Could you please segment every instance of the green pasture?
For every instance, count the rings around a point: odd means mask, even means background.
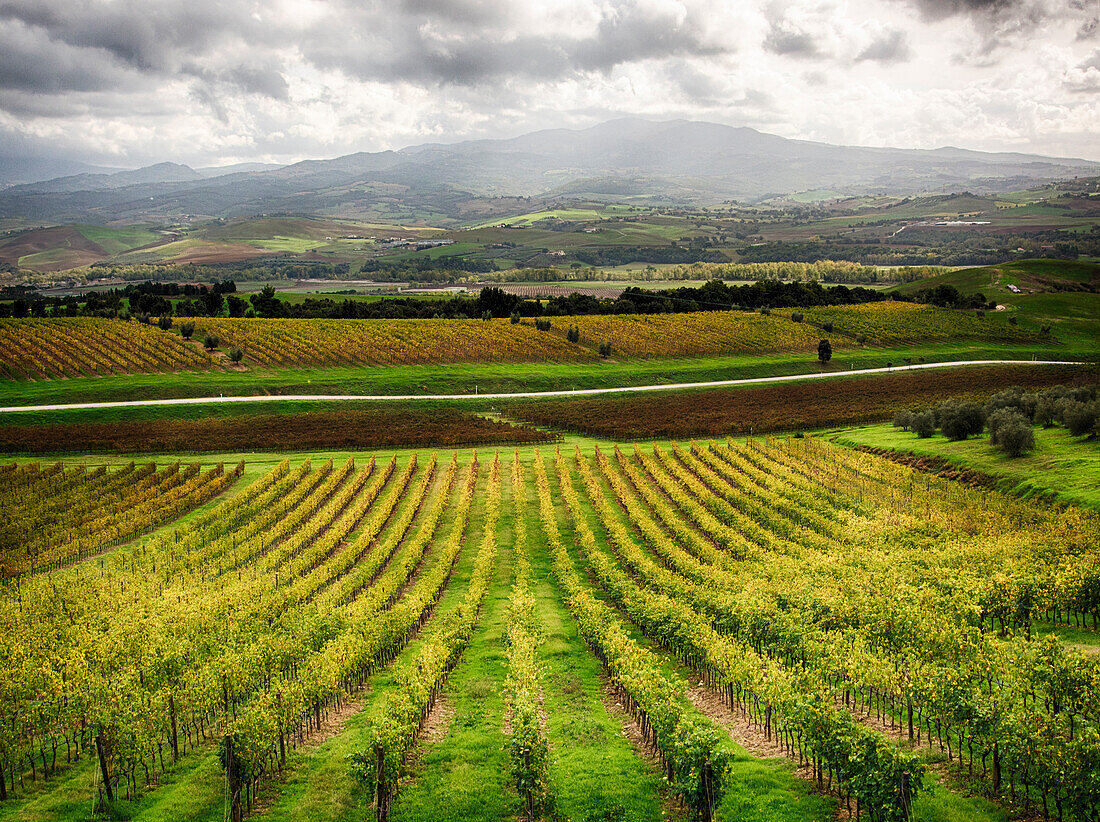
[[[326,245],[325,241],[297,237],[277,236],[272,238],[262,239],[250,239],[243,242],[261,249],[276,252],[303,253]]]
[[[456,242],[451,244],[413,251],[407,251],[387,255],[382,259],[388,263],[405,261],[414,262],[420,259],[438,259],[442,257],[459,256],[482,250],[483,246],[475,242]]]
[[[498,225],[530,225],[540,220],[553,219],[573,222],[596,221],[615,216],[626,216],[639,214],[638,210],[630,206],[611,204],[594,204],[587,207],[582,206],[572,207],[551,208],[503,218],[497,218],[484,221],[468,227],[473,229],[494,227]]]
[[[163,239],[163,235],[142,227],[111,228],[107,227],[90,225],[78,225],[73,227],[85,237],[98,245],[108,254],[113,256]]]
[[[113,261],[120,264],[135,263],[153,263],[168,260],[196,248],[213,247],[215,243],[197,238],[190,237],[170,242],[148,249],[142,249],[125,252],[116,256]]]
[[[1100,508],[1100,441],[1083,437],[1073,437],[1062,427],[1034,428],[1036,447],[1032,453],[1018,458],[1010,458],[990,445],[987,433],[955,443],[938,433],[929,439],[920,439],[914,434],[884,424],[845,430],[837,436],[843,444],[872,446],[923,456],[939,457],[953,464],[972,469],[997,479],[999,488],[1025,497],[1038,496],[1055,498],[1063,502]]]
[[[52,248],[42,251],[20,256],[18,262],[19,267],[35,268],[40,267],[55,268],[59,265],[67,265],[75,263],[73,250],[67,245]]]

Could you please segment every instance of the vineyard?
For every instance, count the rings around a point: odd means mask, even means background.
[[[892,417],[898,408],[955,396],[983,400],[997,391],[1016,384],[1030,390],[1062,384],[1095,384],[1100,378],[1095,368],[1072,366],[1023,366],[1001,365],[939,371],[908,371],[901,367],[893,374],[738,388],[667,392],[633,396],[605,396],[514,402],[509,406],[509,415],[524,421],[591,435],[623,439],[773,432],[879,422]]]
[[[601,342],[611,342],[613,356],[620,357],[686,356],[816,350],[819,337],[816,329],[774,317],[748,312],[698,312],[678,314],[625,315],[593,315],[552,318],[552,328],[563,333],[572,325],[579,329],[581,343],[594,348]]]
[[[227,345],[241,348],[248,360],[268,367],[359,365],[388,365],[434,363],[481,362],[571,361],[592,358],[592,352],[571,344],[559,337],[540,333],[529,326],[513,324],[505,320],[335,320],[257,319],[203,319],[196,320],[196,335],[214,334]]]
[[[1020,328],[992,312],[981,317],[977,312],[968,312],[903,302],[886,302],[846,306],[817,307],[797,309],[803,316],[803,321],[821,327],[830,324],[833,334],[843,339],[854,340],[865,338],[868,344],[878,345],[951,340],[982,340],[1009,343],[1039,342],[1044,338],[1040,333]],[[777,309],[777,313],[789,317],[794,311]]]
[[[242,473],[243,464],[227,473],[222,465],[203,471],[197,462],[183,469],[178,463],[159,468],[152,462],[138,467],[133,463],[111,471],[101,467],[90,471],[80,466],[66,469],[59,463],[44,467],[36,463],[23,466],[8,465],[0,467],[0,505],[5,517],[0,524],[0,579],[56,567],[105,549],[183,515],[230,487]]]
[[[883,346],[972,341],[1001,344],[1052,344],[1051,336],[1018,327],[991,312],[988,316],[909,303],[883,302],[860,305],[804,309],[802,322],[793,321],[788,310],[772,314],[732,311],[639,315],[599,315],[545,318],[550,330],[540,331],[529,318],[512,324],[508,319],[353,320],[195,318],[192,340],[148,324],[94,318],[0,319],[0,375],[17,380],[208,369],[227,365],[224,356],[204,352],[203,344],[209,335],[225,350],[241,349],[244,365],[276,368],[416,365],[438,363],[594,362],[601,344],[609,344],[614,358],[682,357],[816,352],[819,339],[830,336],[835,347]],[[572,327],[580,335],[574,342],[566,338]]]
[[[928,818],[926,802],[956,801],[964,819],[969,798],[944,796],[928,768],[1032,816],[1093,821],[1100,812],[1100,662],[1047,633],[1053,624],[1094,630],[1100,610],[1100,516],[970,488],[813,438],[484,452],[436,452],[322,462],[286,460],[193,513],[199,487],[230,484],[225,471],[127,466],[109,471],[11,465],[0,467],[5,545],[31,545],[48,561],[48,544],[94,545],[100,532],[91,502],[133,512],[122,548],[75,564],[43,561],[4,588],[0,715],[0,813],[32,808],[39,818],[86,818],[91,807],[133,818],[424,819],[428,808],[438,818],[743,818],[756,759],[742,747],[750,737],[790,762],[774,771],[773,805],[799,809],[799,819],[830,819],[837,812],[876,821]],[[310,776],[324,771],[324,798],[310,798]],[[158,515],[137,512],[162,498]]]
[[[724,311],[639,315],[595,315],[552,318],[552,328],[563,334],[574,325],[579,331],[581,343],[590,347],[610,341],[614,356],[636,357],[685,356],[787,352],[813,352],[822,337],[830,337],[836,346],[872,345],[876,346],[957,340],[1015,343],[1037,342],[1043,339],[1038,333],[1017,328],[1001,316],[978,317],[970,313],[908,303],[887,301],[852,306],[800,309],[802,322],[791,320],[792,311],[776,309],[774,314],[733,311]]]
[[[362,449],[435,444],[441,446],[547,442],[557,438],[554,434],[526,426],[510,424],[451,407],[427,408],[421,405],[378,405],[367,408],[344,409],[337,411],[301,411],[297,413],[245,413],[224,417],[207,416],[199,419],[137,419],[97,422],[9,425],[0,427],[0,452],[22,454],[57,453],[161,453],[214,451],[224,452],[314,449]]]
[[[185,343],[177,336],[165,334],[154,327],[134,322],[92,318],[52,318],[48,319],[0,319],[0,374],[13,379],[33,379],[202,369],[213,365],[213,360],[198,348]]]

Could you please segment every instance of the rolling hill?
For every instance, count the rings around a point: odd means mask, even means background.
[[[700,122],[621,119],[586,129],[539,131],[511,139],[421,145],[396,151],[354,154],[328,160],[311,160],[268,170],[243,170],[214,177],[171,163],[116,175],[86,175],[16,187],[0,192],[0,217],[92,223],[164,219],[186,214],[232,216],[291,211],[295,212],[398,218],[408,222],[457,222],[477,200],[483,217],[493,218],[492,198],[597,194],[609,198],[705,204],[735,199],[755,201],[813,190],[828,190],[848,194],[911,193],[963,188],[976,193],[1008,191],[1039,181],[1100,173],[1100,163],[1017,154],[994,154],[951,148],[916,150],[838,146],[783,138],[750,129]]]

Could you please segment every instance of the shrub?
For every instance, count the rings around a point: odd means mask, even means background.
[[[761,315],[768,316],[771,314],[771,309],[768,307],[762,307],[758,310]]]
[[[612,351],[612,347],[610,342],[600,342],[598,348],[599,356],[605,358],[609,357]]]
[[[211,333],[207,333],[204,338],[203,343],[205,350],[212,351],[218,348],[221,344],[220,338],[216,335]]]
[[[237,347],[231,347],[228,352],[228,357],[232,363],[240,363],[243,358],[243,351]]]
[[[172,326],[173,322],[173,318],[168,315],[161,315],[158,319],[157,325],[162,330],[168,331]]]
[[[987,416],[991,415],[998,410],[1008,408],[1022,410],[1021,405],[1021,399],[1023,392],[1019,386],[1013,386],[996,393],[986,402],[986,412]]]
[[[954,400],[950,400],[937,406],[935,413],[935,417],[942,432],[951,441],[961,441],[966,439],[970,436],[980,434],[984,427],[984,416],[982,406],[976,403],[960,403]]]
[[[1039,424],[1046,428],[1050,428],[1053,424],[1058,411],[1057,405],[1057,401],[1048,396],[1044,393],[1038,397],[1032,417],[1035,424]]]
[[[867,341],[867,337],[865,334],[857,335],[856,340],[859,345],[865,345]]]
[[[513,311],[510,315],[510,320],[511,324],[517,324],[520,322],[521,316],[518,311]]]
[[[490,321],[493,317],[492,312],[488,310],[482,312],[481,319],[485,321]]]
[[[832,358],[832,350],[830,342],[826,339],[819,340],[818,349],[818,358],[820,363],[825,364]]]
[[[909,410],[903,409],[896,412],[893,421],[893,427],[907,431],[911,430],[913,422],[913,413]]]
[[[976,317],[980,318],[984,318],[985,316],[985,310],[979,309],[975,311],[975,313]]]
[[[190,339],[194,332],[195,326],[194,322],[185,322],[180,324],[180,333],[183,338]]]
[[[935,415],[930,409],[925,411],[912,414],[911,419],[911,427],[914,433],[920,438],[929,438],[935,433]]]
[[[791,317],[792,321],[797,322],[802,322],[804,318],[804,314],[801,312],[792,312]]]
[[[578,326],[573,325],[568,328],[566,336],[568,341],[574,343],[578,343],[580,338],[580,332]]]
[[[1062,411],[1062,418],[1066,428],[1072,436],[1080,436],[1092,433],[1100,413],[1100,403],[1094,402],[1082,402],[1071,399],[1065,402]]]
[[[1013,316],[1008,318],[1008,320],[1009,324],[1014,326],[1018,324],[1018,320],[1017,317]]]
[[[536,329],[542,331],[547,331],[551,330],[552,325],[550,320],[546,319],[536,319],[535,324]]]
[[[821,327],[823,331],[830,334],[833,330],[833,321],[829,320],[824,322],[823,322]]]
[[[1025,416],[1014,408],[1003,407],[993,412],[988,419],[988,425],[990,433],[990,441],[993,446],[1002,450],[1010,457],[1017,457],[1034,448],[1034,433],[1030,424]]]
[[[150,316],[146,313],[139,312],[134,315],[135,318],[139,323],[147,325],[150,324]]]

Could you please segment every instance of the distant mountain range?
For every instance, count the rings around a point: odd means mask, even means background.
[[[606,200],[629,199],[651,202],[713,204],[729,200],[756,201],[804,192],[833,193],[837,196],[969,190],[981,194],[1024,188],[1043,181],[1100,174],[1100,162],[1009,153],[988,153],[952,148],[929,150],[851,147],[782,138],[751,129],[699,122],[620,119],[582,130],[543,130],[512,139],[467,141],[454,144],[427,144],[394,151],[354,154],[328,160],[310,160],[283,167],[254,165],[196,170],[184,165],[163,163],[134,171],[87,172],[0,190],[0,217],[105,223],[113,220],[169,219],[183,215],[234,216],[286,212],[392,217],[410,221],[445,223],[494,212],[493,198],[593,197]]]

